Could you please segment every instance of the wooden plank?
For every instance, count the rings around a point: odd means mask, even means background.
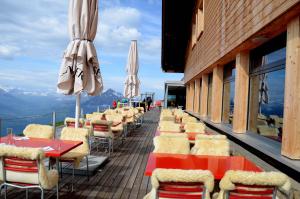
[[[195,94],[194,96],[195,89],[195,85],[194,81],[191,81],[190,84],[190,107],[191,105],[190,110],[193,111],[194,111],[194,98]]]
[[[198,78],[194,80],[196,81],[194,82],[195,86],[194,102],[194,108],[193,112],[198,113],[199,113],[200,101],[200,79]]]
[[[300,108],[299,104],[300,94],[300,40],[300,17],[297,17],[289,23],[287,29],[286,65],[285,80],[285,86],[284,109],[283,136],[282,143],[282,155],[286,156],[292,159],[300,159],[300,122]]]
[[[234,108],[233,127],[233,131],[236,133],[245,133],[247,128],[247,120],[248,106],[249,74],[249,52],[242,52],[236,55],[236,67],[235,88],[235,92],[234,101],[235,103]]]
[[[221,123],[222,115],[222,105],[223,87],[223,66],[218,66],[213,69],[213,73],[212,92],[212,107],[211,118],[212,122],[217,123]]]
[[[207,108],[208,92],[208,74],[204,74],[202,77],[201,92],[201,98],[200,102],[201,100],[200,109],[200,115],[205,117],[206,115],[207,117]]]

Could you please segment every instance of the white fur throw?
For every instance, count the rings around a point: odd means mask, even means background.
[[[226,172],[224,176],[220,182],[220,187],[221,191],[218,195],[218,199],[223,199],[224,197],[225,191],[235,190],[235,183],[237,183],[247,185],[266,185],[273,186],[278,188],[282,191],[286,193],[288,193],[291,187],[291,184],[289,179],[285,174],[278,172],[257,172],[239,171],[235,171],[231,170]]]
[[[204,133],[205,131],[206,126],[205,125],[204,123],[192,122],[188,122],[187,124],[186,122],[184,128],[186,132],[193,132]]]
[[[80,162],[85,156],[89,154],[89,150],[88,139],[89,131],[88,129],[80,128],[74,128],[64,127],[62,130],[60,139],[65,140],[81,141],[84,143],[79,146],[75,148],[67,153],[63,155],[61,159],[72,159],[74,160],[74,164],[76,168],[79,166]]]
[[[181,137],[171,137],[161,136],[157,136],[153,139],[154,143],[154,147],[155,147],[153,152],[156,153],[161,153],[180,154],[189,154],[190,152],[190,146],[189,141],[187,138]]]
[[[212,135],[202,134],[198,134],[197,136],[196,134],[196,139],[208,139],[219,140],[223,140],[221,139],[226,140],[227,138],[227,136],[223,135]]]
[[[45,168],[43,158],[44,160],[44,153],[41,149],[37,148],[33,148],[17,147],[9,145],[1,145],[0,148],[0,157],[13,157],[25,159],[30,160],[39,160],[39,181],[41,185],[44,189],[51,189],[58,184],[58,174],[57,170],[49,170],[49,171]],[[17,172],[16,171],[16,175],[22,175],[21,173]],[[3,180],[2,171],[1,172],[1,178],[0,180]],[[0,168],[0,170],[4,169]],[[2,163],[1,166],[3,166]]]
[[[149,194],[144,197],[144,199],[155,199],[156,197],[156,192],[159,187],[159,183],[162,182],[198,182],[203,183],[206,189],[206,193],[205,197],[206,199],[210,199],[210,192],[212,192],[214,187],[214,177],[212,173],[210,171],[206,170],[190,170],[168,169],[155,169],[152,174],[151,179],[152,186],[152,190]]]
[[[74,122],[74,124],[76,120],[74,119],[76,118],[66,117],[64,123],[66,126],[67,122]],[[84,124],[84,120],[81,118],[80,117],[79,122],[80,124]]]
[[[176,133],[170,132],[172,133],[168,132],[162,132],[161,131],[160,136],[175,137],[181,137],[188,138],[188,135],[185,133]]]
[[[190,116],[186,116],[182,117],[182,123],[185,123],[183,124],[187,123],[192,122],[196,123],[197,121],[198,120],[194,117]]]
[[[168,131],[181,132],[181,129],[180,124],[177,124],[173,122],[169,122],[171,123],[161,123],[159,127],[159,130],[162,131]]]
[[[191,150],[191,153],[195,155],[212,155],[225,156],[229,156],[230,154],[230,147],[229,142],[228,140],[220,139],[215,139],[217,140],[211,139],[199,139],[195,141],[195,145],[194,146]]]
[[[33,124],[28,124],[24,130],[23,129],[23,134],[28,137],[39,138],[43,138],[52,139],[54,135],[54,131],[52,126],[47,125]]]

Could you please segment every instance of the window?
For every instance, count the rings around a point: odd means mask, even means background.
[[[204,1],[203,0],[199,1],[198,2],[196,14],[196,37],[198,41],[203,32],[204,28],[204,17],[203,6],[204,8],[203,3]]]
[[[210,118],[211,114],[211,110],[212,98],[212,87],[213,73],[210,73],[208,77],[208,97],[207,101],[208,99],[207,107],[208,105],[207,110],[207,114]]]
[[[255,132],[275,140],[281,141],[283,120],[284,98],[285,72],[286,46],[286,34],[283,34],[256,49],[251,54],[250,81],[249,112],[249,116],[248,127],[250,131]]]
[[[222,118],[222,122],[226,124],[232,124],[233,120],[234,101],[235,83],[235,61],[234,61],[224,66],[224,68],[223,95],[223,103]]]
[[[194,18],[193,16],[192,31],[192,48],[196,45],[197,39],[198,41],[203,32],[204,28],[204,4],[203,6],[204,2],[203,0],[198,0],[196,4]]]

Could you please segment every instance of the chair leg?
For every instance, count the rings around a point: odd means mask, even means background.
[[[75,163],[73,163],[72,176],[72,186],[71,184],[72,188],[71,186],[71,192],[75,191],[74,190],[74,186],[75,176]]]
[[[26,199],[28,199],[28,189],[25,189],[26,193]]]
[[[57,184],[56,189],[56,191],[57,199],[59,199],[59,184]]]
[[[108,148],[109,156],[110,158],[111,150],[111,140],[112,139],[108,138]]]
[[[44,191],[41,187],[41,199],[44,199]]]
[[[89,167],[88,156],[87,154],[86,159],[87,173],[87,177],[89,182],[89,176],[90,178],[89,173]]]
[[[4,199],[7,199],[7,185],[5,185],[5,186],[4,189],[5,187]]]
[[[59,165],[60,169],[60,178],[63,178],[63,171],[62,166],[62,162],[60,162],[60,167]]]

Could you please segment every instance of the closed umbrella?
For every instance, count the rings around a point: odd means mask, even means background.
[[[76,123],[76,127],[78,127],[78,123],[80,112],[80,97],[82,92],[84,91],[90,95],[94,96],[100,94],[103,89],[103,85],[96,50],[93,41],[96,35],[98,19],[98,0],[69,0],[69,6],[68,27],[69,35],[71,40],[68,45],[64,53],[62,63],[60,69],[57,87],[58,87],[58,91],[64,94],[69,95],[76,94],[76,109],[75,113]]]
[[[127,75],[127,77],[125,81],[124,96],[124,97],[129,98],[131,99],[132,97],[139,96],[140,94],[140,89],[139,91],[140,83],[140,82],[137,75],[138,73],[139,67],[138,56],[137,45],[137,41],[132,39],[129,51],[126,69]]]

